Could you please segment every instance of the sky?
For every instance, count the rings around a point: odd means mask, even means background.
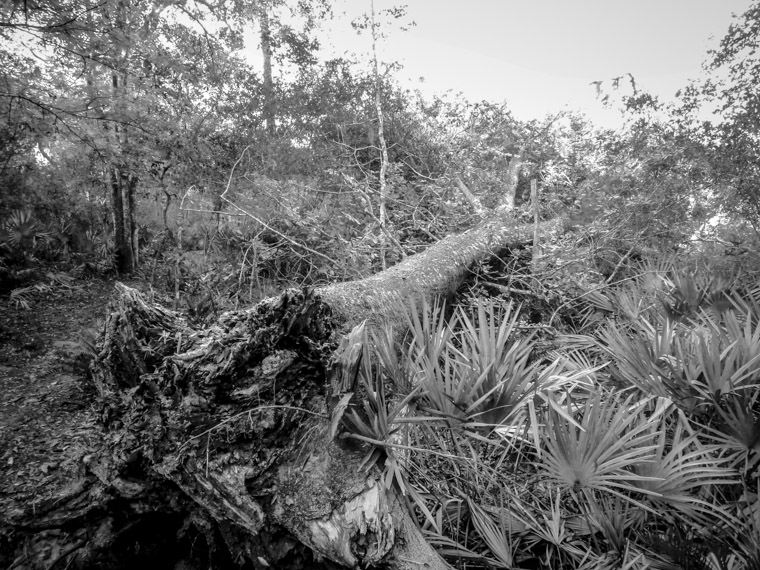
[[[752,2],[748,0],[406,0],[408,18],[417,24],[406,31],[399,31],[397,22],[387,28],[387,37],[379,46],[379,58],[384,61],[399,61],[405,65],[399,76],[406,86],[420,88],[426,94],[449,91],[462,92],[469,100],[505,101],[519,119],[539,118],[563,110],[581,110],[601,126],[612,126],[621,121],[620,112],[602,107],[591,81],[605,81],[608,88],[615,77],[632,74],[638,86],[668,102],[691,79],[698,78],[709,47],[716,47],[732,22],[732,13],[742,14]],[[369,11],[370,0],[334,0],[335,21],[329,24],[324,43],[327,51],[337,55],[368,52],[371,44],[368,36],[359,37],[349,25],[351,19]],[[375,0],[376,13],[404,1]]]

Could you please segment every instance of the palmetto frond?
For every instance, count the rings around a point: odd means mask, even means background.
[[[458,338],[461,345],[460,355],[471,367],[469,378],[464,381],[467,387],[462,404],[469,419],[490,428],[510,421],[535,390],[536,366],[527,363],[533,348],[531,335],[515,338],[518,314],[511,303],[501,310],[489,304],[478,302],[476,316],[470,317],[465,311],[459,311],[458,316],[462,331]]]
[[[751,394],[726,394],[715,407],[718,418],[714,425],[705,427],[715,442],[724,450],[734,466],[744,463],[746,471],[760,461],[760,417],[758,409],[760,405],[760,389]]]
[[[647,492],[646,499],[661,516],[667,514],[669,510],[679,517],[685,518],[688,522],[716,520],[731,521],[731,517],[725,509],[707,499],[710,495],[709,491],[712,486],[736,483],[737,472],[727,466],[727,460],[720,457],[715,447],[702,444],[681,414],[675,413],[674,408],[666,401],[657,401],[657,408],[663,412],[650,419],[650,428],[655,444],[653,461],[639,464],[633,467],[633,471],[644,478],[634,482],[635,486]]]
[[[635,547],[628,541],[622,555],[616,552],[610,552],[602,555],[589,551],[587,556],[577,568],[577,570],[648,570],[658,567],[651,564],[651,562],[644,553],[636,551]]]
[[[735,282],[723,276],[707,273],[694,273],[676,270],[668,273],[667,280],[669,288],[659,299],[668,318],[678,320],[694,318],[700,309],[705,310],[712,310],[720,314],[722,310],[730,306],[730,291]]]
[[[634,404],[631,396],[625,399],[598,390],[590,395],[579,412],[578,426],[573,424],[552,408],[545,413],[546,428],[543,442],[544,448],[537,465],[540,475],[563,489],[603,491],[643,506],[629,495],[641,491],[635,484],[648,478],[633,472],[633,467],[652,461],[656,447],[645,416],[646,402]],[[568,415],[573,412],[568,407]]]
[[[30,242],[35,236],[38,226],[30,210],[15,210],[4,223],[4,228],[7,234],[6,241],[12,246],[17,247]]]
[[[685,347],[683,358],[685,378],[699,391],[703,398],[718,402],[722,395],[739,390],[755,389],[760,386],[760,324],[753,325],[752,320],[745,315],[738,315],[733,310],[725,313],[718,319],[711,313],[702,313],[700,320],[701,327],[695,329],[695,334],[691,343]]]
[[[624,383],[638,388],[647,395],[671,398],[687,409],[691,409],[696,405],[697,391],[682,378],[679,355],[682,351],[682,336],[686,333],[683,327],[666,319],[655,319],[651,321],[644,319],[625,325],[612,323],[600,330],[599,337],[599,345],[607,357],[611,358],[611,369],[615,378]]]
[[[528,363],[533,346],[530,338],[516,338],[518,311],[510,304],[502,309],[491,303],[478,300],[474,316],[459,308],[449,322],[444,319],[442,307],[423,307],[422,318],[412,314],[409,319],[411,337],[405,362],[411,384],[424,386],[420,404],[428,414],[442,418],[452,426],[466,426],[470,430],[488,431],[513,419],[523,405],[534,393],[537,374],[536,365]]]
[[[467,497],[467,502],[470,512],[472,521],[478,533],[484,541],[495,560],[490,561],[490,565],[507,569],[512,569],[515,565],[515,552],[520,540],[515,531],[515,524],[520,524],[512,517],[503,515],[506,511],[502,509],[494,516]]]
[[[723,395],[739,390],[753,390],[760,386],[760,325],[747,315],[738,314],[734,311],[726,311],[718,315],[713,312],[702,312],[696,320],[686,324],[659,317],[623,324],[610,324],[600,330],[599,345],[606,356],[610,358],[613,375],[619,381],[636,387],[646,394],[669,398],[688,413],[708,413]]]
[[[755,487],[747,490],[744,503],[739,510],[738,517],[742,522],[741,526],[734,527],[738,539],[738,544],[739,550],[743,559],[746,563],[746,568],[760,568],[760,479],[756,479]]]
[[[755,479],[750,467],[760,462],[760,320],[748,309],[713,307],[705,311],[711,293],[682,282],[683,315],[667,317],[657,299],[675,285],[663,280],[651,282],[645,292],[628,291],[614,309],[617,319],[597,327],[598,338],[578,336],[533,362],[533,338],[524,335],[513,306],[480,301],[447,317],[441,305],[408,315],[410,333],[400,353],[394,345],[392,331],[374,338],[374,358],[385,380],[393,377],[403,396],[398,404],[384,394],[381,379],[364,367],[360,373],[368,403],[345,412],[357,438],[372,445],[364,464],[383,463],[386,485],[396,484],[418,508],[428,534],[447,553],[467,562],[507,568],[536,563],[543,567],[606,568],[674,568],[666,553],[649,549],[640,541],[650,531],[661,537],[664,528],[681,528],[690,537],[702,531],[698,553],[711,570],[729,568],[712,562],[704,529],[741,552],[729,559],[735,570],[751,569],[760,539],[739,541],[740,533],[756,528],[751,515],[758,498],[743,487]],[[397,443],[400,428],[409,436],[404,444]],[[615,388],[604,386],[611,375]],[[744,473],[735,470],[744,461]]]
[[[567,519],[567,514],[562,507],[561,496],[561,491],[557,489],[556,496],[549,496],[548,508],[542,508],[532,504],[523,497],[512,495],[508,505],[501,505],[501,517],[506,520],[509,532],[526,534],[528,542],[544,542],[558,547],[572,536],[566,527]]]
[[[756,285],[755,287],[746,291],[734,291],[727,295],[729,303],[740,315],[745,316],[755,324],[760,320],[760,285]]]
[[[579,520],[583,529],[589,533],[601,532],[605,540],[607,551],[623,555],[627,548],[629,536],[639,530],[645,519],[645,513],[631,505],[630,501],[625,501],[618,496],[614,496],[603,493],[595,493],[591,491],[583,494],[585,500],[583,505],[586,512]]]

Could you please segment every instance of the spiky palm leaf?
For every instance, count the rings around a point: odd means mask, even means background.
[[[528,362],[532,349],[531,338],[514,339],[517,326],[518,312],[511,304],[502,309],[491,303],[478,301],[474,316],[459,308],[449,322],[445,320],[442,307],[423,307],[421,318],[412,312],[409,318],[411,337],[405,363],[411,385],[423,385],[423,392],[419,404],[423,412],[440,418],[451,427],[465,430],[473,436],[480,437],[516,417],[521,408],[535,391],[536,365]]]
[[[513,529],[517,521],[500,511],[500,514],[494,517],[488,512],[468,497],[467,502],[475,529],[484,541],[495,560],[489,561],[491,565],[509,570],[515,566],[515,553],[520,541]]]
[[[536,365],[527,363],[533,349],[532,334],[515,339],[519,313],[510,302],[502,311],[492,305],[478,301],[476,317],[472,318],[463,311],[458,312],[459,324],[462,330],[457,340],[461,343],[460,355],[470,367],[469,378],[460,384],[466,386],[460,405],[466,406],[464,410],[468,419],[488,429],[509,422],[522,407],[524,403],[535,392]]]
[[[591,540],[599,550],[616,553],[621,557],[627,549],[629,537],[641,529],[646,518],[646,513],[640,509],[635,508],[629,501],[625,501],[617,496],[589,491],[578,497],[579,515],[570,520],[569,526],[577,533],[591,536]],[[598,545],[595,536],[600,533],[604,539],[605,543],[603,548]]]
[[[743,523],[742,528],[736,531],[738,550],[743,560],[746,564],[747,569],[753,569],[760,568],[760,478],[756,480],[754,488],[749,489],[745,495],[743,504],[739,510],[739,518]]]
[[[544,550],[543,562],[549,567],[576,567],[588,556],[589,552],[587,547],[579,537],[571,528],[571,517],[564,506],[562,492],[559,488],[554,493],[550,493],[545,500],[529,502],[518,496],[512,496],[509,506],[510,516],[523,524],[526,530],[522,534],[525,545],[534,551],[538,548]]]
[[[704,427],[711,437],[726,453],[733,466],[744,465],[744,471],[748,471],[760,462],[760,416],[758,412],[760,397],[760,389],[751,394],[726,394],[714,408],[719,418],[713,425]]]
[[[20,247],[31,244],[37,232],[38,225],[33,217],[33,213],[29,210],[15,210],[4,223],[4,228],[7,234],[6,238],[6,242],[13,247]]]
[[[600,331],[598,341],[600,348],[611,360],[611,369],[615,378],[619,381],[638,388],[647,395],[671,398],[690,408],[694,405],[694,399],[697,395],[693,388],[683,378],[680,372],[680,363],[678,356],[684,329],[668,320],[652,321],[640,319],[634,323],[626,324],[611,323]]]
[[[589,551],[587,555],[582,562],[578,565],[577,570],[650,570],[655,567],[642,551],[640,552],[628,541],[622,556],[616,552],[600,554]]]
[[[562,489],[581,491],[591,490],[613,494],[644,508],[649,508],[631,496],[641,490],[635,484],[647,478],[633,472],[632,467],[653,461],[655,448],[645,415],[646,401],[634,404],[632,396],[622,399],[618,396],[597,391],[591,394],[579,412],[579,428],[558,414],[556,410],[550,408],[545,415],[546,424],[543,453],[536,465],[540,475]],[[568,414],[573,412],[568,407]]]
[[[717,316],[713,313],[703,312],[693,326],[690,335],[684,335],[677,347],[677,358],[684,380],[699,393],[699,397],[707,403],[713,404],[719,402],[723,395],[739,390],[746,391],[760,387],[760,325],[753,325],[752,320],[745,315],[738,315],[733,310]]]
[[[686,425],[684,416],[675,412],[670,402],[661,399],[657,401],[655,411],[650,419],[649,429],[655,443],[653,461],[635,465],[632,470],[643,478],[634,482],[635,486],[647,492],[646,500],[659,515],[680,518],[688,525],[696,522],[702,524],[714,524],[716,520],[733,522],[732,516],[722,507],[709,499],[709,490],[716,485],[736,484],[736,472],[728,467],[726,458],[720,458],[715,447],[704,446],[690,426]]]

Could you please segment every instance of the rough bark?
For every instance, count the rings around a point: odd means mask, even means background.
[[[248,309],[224,314],[211,327],[193,327],[181,314],[147,303],[137,291],[121,285],[118,303],[111,309],[95,376],[103,428],[102,451],[83,466],[82,477],[34,509],[18,508],[0,524],[0,537],[16,536],[10,545],[19,553],[13,568],[48,568],[65,559],[70,568],[125,567],[146,562],[124,547],[137,525],[151,533],[142,539],[161,556],[167,554],[159,535],[195,536],[192,556],[183,553],[182,567],[311,568],[449,568],[446,562],[428,545],[396,487],[386,488],[376,466],[367,471],[360,466],[368,449],[340,436],[345,427],[331,421],[337,417],[336,395],[355,362],[341,338],[365,318],[372,328],[399,321],[410,299],[431,298],[452,292],[463,281],[473,263],[515,242],[529,243],[534,229],[496,215],[467,232],[446,239],[374,277],[310,290],[290,290]],[[56,544],[55,559],[27,555],[49,547]],[[562,228],[559,221],[542,225],[546,232]]]
[[[108,172],[111,189],[112,220],[113,224],[116,265],[119,274],[125,275],[132,272],[134,264],[131,235],[129,230],[131,211],[124,206],[129,202],[125,192],[129,190],[125,186],[123,177],[119,168],[115,166],[110,166]]]
[[[110,165],[108,171],[111,188],[112,219],[114,230],[114,238],[116,265],[119,274],[128,275],[134,271],[138,263],[136,247],[136,226],[134,218],[134,198],[137,179],[134,175],[126,175],[120,166]]]
[[[477,261],[497,255],[512,245],[531,243],[534,235],[534,225],[523,225],[505,213],[497,213],[486,218],[465,233],[445,237],[422,253],[408,257],[398,264],[382,272],[365,279],[335,284],[318,289],[319,294],[331,307],[334,313],[345,323],[344,331],[366,319],[371,327],[389,324],[400,326],[404,324],[404,315],[411,299],[431,301],[438,297],[447,296],[454,292],[466,278],[471,268]],[[539,233],[548,235],[562,231],[564,222],[561,218],[538,224]]]
[[[116,264],[119,274],[126,275],[133,273],[137,269],[139,261],[135,215],[135,195],[138,178],[133,167],[130,167],[128,158],[131,145],[130,140],[129,128],[121,122],[127,113],[129,89],[129,62],[133,48],[130,42],[118,42],[114,47],[117,56],[111,70],[111,93],[113,104],[112,115],[116,119],[109,130],[111,161],[109,166],[114,224],[114,237]],[[133,28],[133,24],[130,20],[125,2],[119,1],[115,8],[114,19],[115,27],[120,30]]]

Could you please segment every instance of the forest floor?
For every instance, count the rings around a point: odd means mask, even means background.
[[[97,411],[94,405],[94,391],[87,381],[87,344],[94,341],[97,328],[106,317],[108,303],[115,295],[114,281],[90,280],[73,282],[31,295],[26,308],[4,296],[0,300],[0,500],[8,517],[38,506],[44,510],[46,489],[60,489],[73,484],[81,477],[83,467],[102,442],[98,440]]]

